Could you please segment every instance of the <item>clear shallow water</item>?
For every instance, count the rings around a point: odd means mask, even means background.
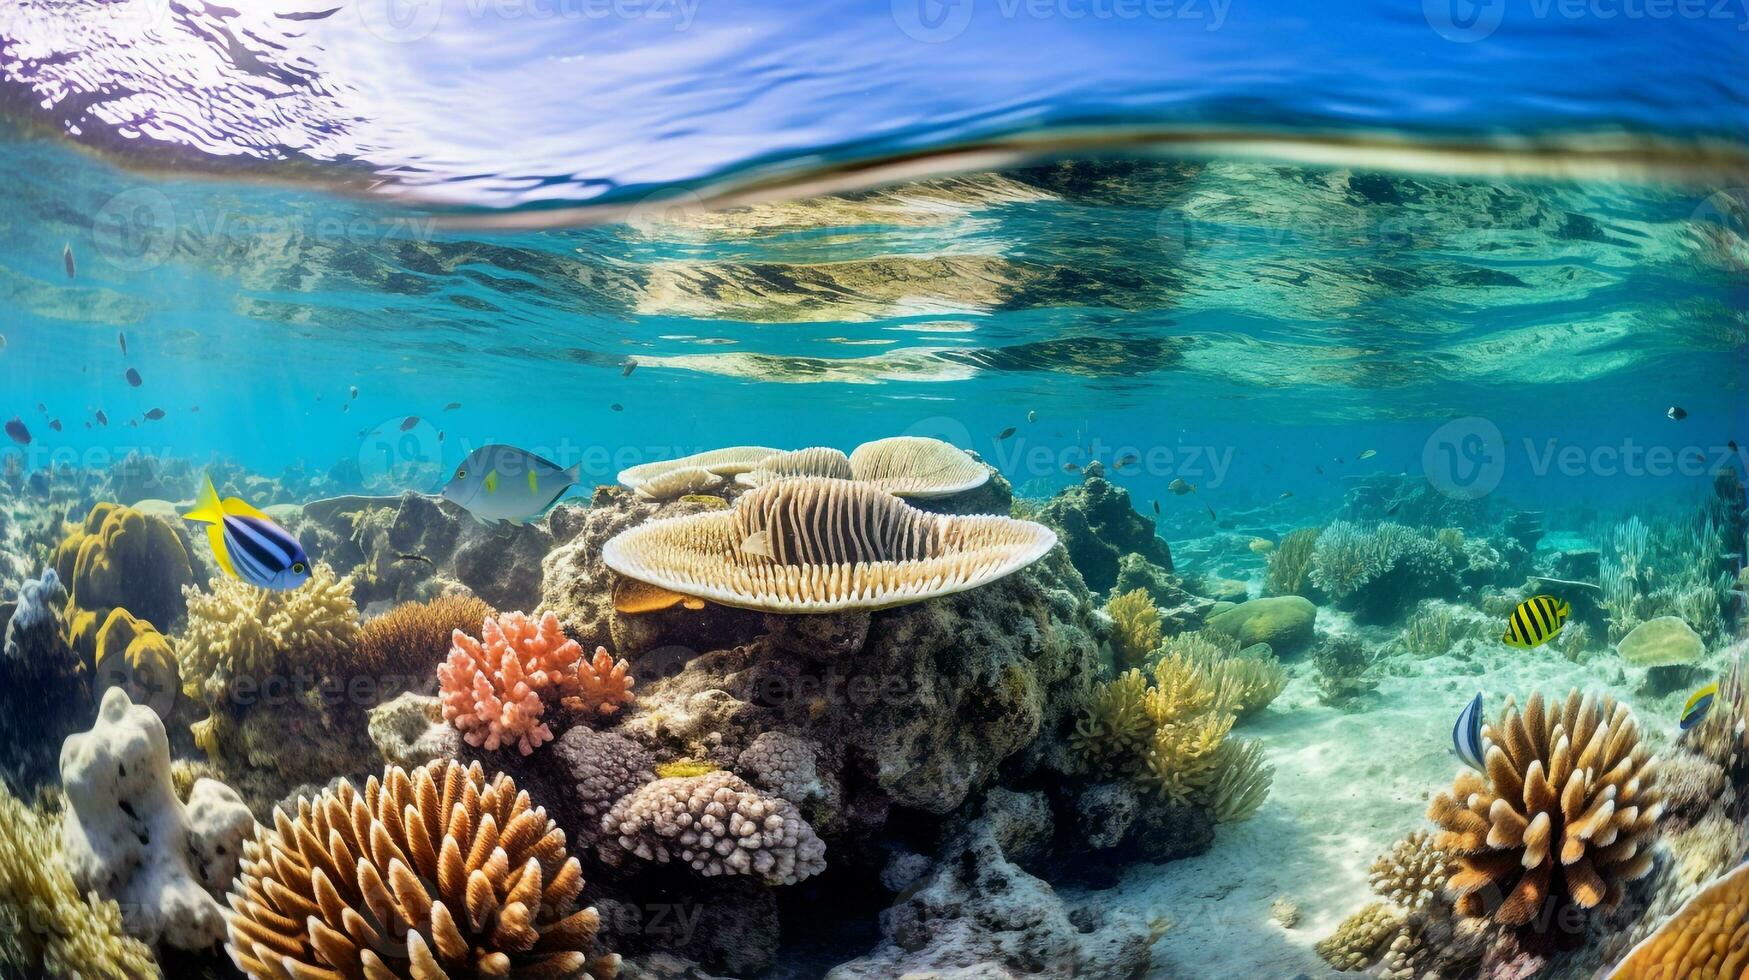
[[[1276,4],[1134,19],[895,4],[773,16],[740,4],[587,22],[414,5],[400,36],[355,8],[265,14],[216,8],[15,4],[0,19],[0,298],[0,413],[31,433],[5,447],[7,600],[99,491],[182,499],[193,484],[130,481],[144,456],[225,475],[269,507],[346,494],[436,490],[472,448],[509,442],[582,470],[573,505],[635,464],[733,444],[852,447],[893,434],[931,435],[976,452],[1013,484],[1024,517],[1101,468],[1172,551],[1184,590],[1207,596],[1263,593],[1273,546],[1296,528],[1397,521],[1506,546],[1517,511],[1542,511],[1547,533],[1500,580],[1468,581],[1381,614],[1320,593],[1316,643],[1288,659],[1284,693],[1237,728],[1278,771],[1263,809],[1166,864],[1152,854],[1052,883],[1073,902],[1153,921],[1151,975],[1323,976],[1313,945],[1367,900],[1369,862],[1413,827],[1457,765],[1448,738],[1454,714],[1480,686],[1490,702],[1582,686],[1629,700],[1659,752],[1672,752],[1684,698],[1738,656],[1741,507],[1725,474],[1742,474],[1749,339],[1749,200],[1741,190],[1745,75],[1738,18],[1568,15],[1530,4],[1476,7],[1453,23],[1436,5],[1324,19]],[[543,605],[536,547],[559,551],[558,530],[452,532],[476,551],[439,557],[440,573],[402,567],[399,542],[374,539],[412,500],[367,518],[320,508],[275,510],[354,574],[367,616],[457,582]],[[784,891],[772,976],[812,976],[875,945],[878,906],[903,898],[864,850],[911,847],[952,824],[918,808],[862,838],[828,825],[830,877]],[[1590,621],[1589,643],[1524,652],[1495,641],[1531,572],[1642,592],[1638,611]],[[1606,932],[1638,938],[1704,878],[1740,859],[1671,833],[1654,877]],[[1613,648],[1635,621],[1676,608],[1705,634],[1704,663],[1662,687]],[[1081,688],[1115,675],[1111,635],[1043,701],[1072,728]],[[1331,697],[1327,651],[1347,639],[1375,657],[1355,698]],[[1586,976],[1623,950],[1596,936],[1537,975]],[[1109,632],[1098,585],[1059,635]],[[1364,489],[1392,482],[1436,505],[1397,515]],[[292,787],[251,782],[274,761],[222,774],[270,805]],[[638,661],[651,713],[665,710],[661,664]],[[198,759],[188,732],[207,706],[172,721],[177,756]],[[249,736],[303,747],[307,717]],[[725,650],[739,642],[696,630],[677,643]],[[1281,839],[1339,825],[1283,857]],[[1632,520],[1652,526],[1631,573]],[[975,730],[996,690],[955,719]],[[1278,897],[1302,906],[1303,925],[1276,918]],[[1145,156],[1117,152],[1124,135],[1156,144]],[[513,573],[495,581],[478,542]],[[1462,636],[1434,653],[1423,630]],[[1560,553],[1595,549],[1596,572]]]

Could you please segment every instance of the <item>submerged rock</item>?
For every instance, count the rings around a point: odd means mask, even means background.
[[[1129,492],[1101,478],[1090,477],[1079,484],[1063,489],[1040,509],[1037,519],[1056,530],[1069,556],[1090,589],[1101,594],[1109,592],[1117,584],[1121,560],[1125,555],[1136,555],[1167,573],[1173,570],[1172,558],[1166,542],[1155,535],[1153,523],[1132,508]]]

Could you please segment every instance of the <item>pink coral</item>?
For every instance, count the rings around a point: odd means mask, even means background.
[[[564,704],[569,709],[606,718],[616,713],[633,699],[631,690],[636,680],[630,675],[628,662],[623,659],[616,661],[604,647],[597,647],[592,659],[584,658],[579,662],[574,685],[565,692]]]
[[[524,756],[554,737],[543,720],[547,700],[571,696],[579,690],[578,666],[583,657],[580,645],[564,636],[554,615],[549,611],[536,623],[520,612],[484,619],[481,638],[477,640],[458,629],[452,633],[452,647],[447,662],[439,666],[440,698],[444,718],[457,728],[469,744],[490,751],[514,744]]]

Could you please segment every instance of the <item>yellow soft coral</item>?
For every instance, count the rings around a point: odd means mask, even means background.
[[[1120,664],[1127,666],[1143,666],[1162,640],[1162,628],[1160,612],[1145,589],[1139,588],[1112,598],[1106,606],[1106,611],[1113,619],[1112,647]]]
[[[210,594],[187,587],[188,626],[179,648],[184,683],[190,696],[215,700],[223,695],[226,685],[238,678],[262,679],[284,671],[328,666],[349,656],[359,630],[358,612],[352,597],[351,578],[337,578],[329,565],[317,564],[309,581],[295,590],[275,591],[260,589],[227,577],[213,579]]]
[[[26,975],[84,978],[88,980],[140,980],[162,975],[147,946],[123,934],[121,914],[116,902],[80,895],[71,874],[61,859],[60,833],[55,821],[29,808],[0,785],[0,965],[12,966]]]
[[[122,686],[136,703],[147,704],[163,714],[172,703],[181,685],[178,665],[170,642],[151,623],[133,616],[126,609],[112,609],[95,638],[95,670],[99,689],[111,686]]]

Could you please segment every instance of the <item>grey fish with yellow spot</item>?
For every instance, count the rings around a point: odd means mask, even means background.
[[[489,444],[469,453],[440,493],[443,498],[459,505],[481,522],[522,524],[543,514],[568,490],[580,482],[580,464],[566,468],[525,450],[502,444]]]

